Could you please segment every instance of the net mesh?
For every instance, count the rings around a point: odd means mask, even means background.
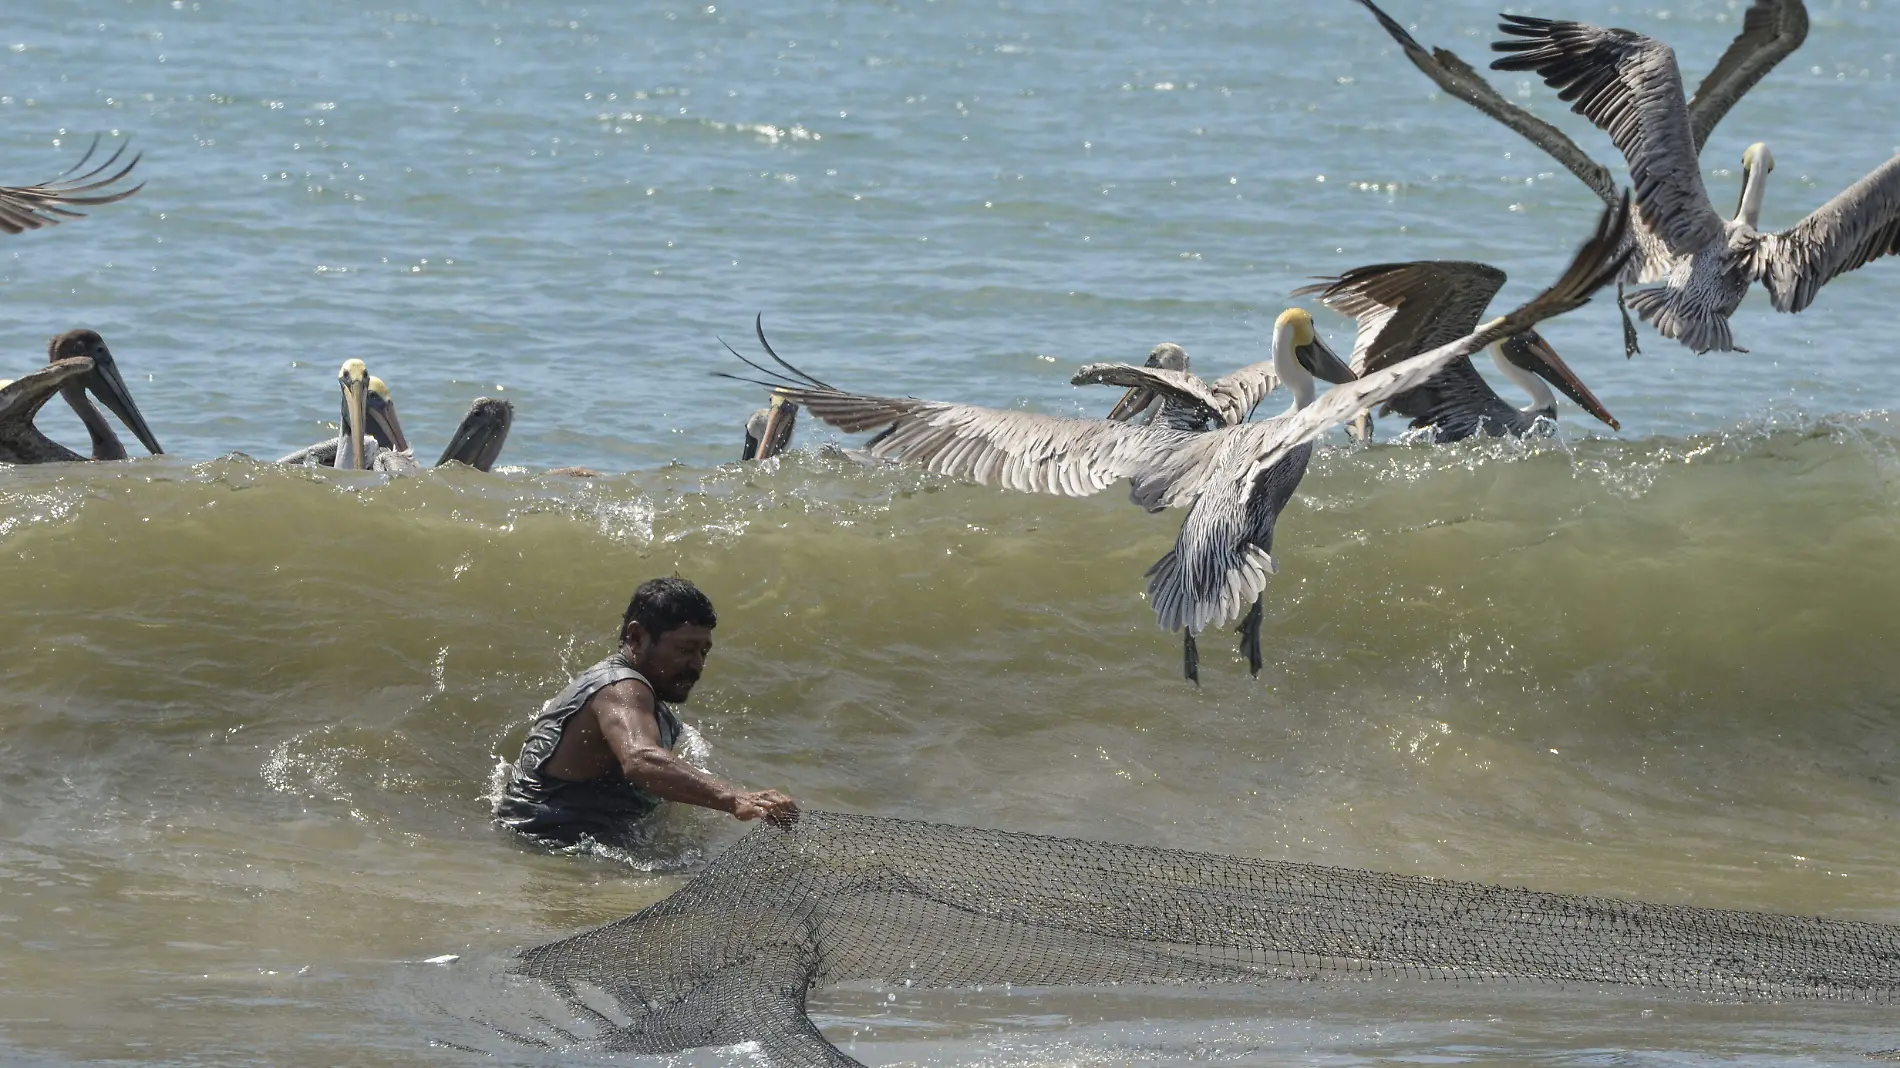
[[[841,984],[1088,986],[1141,982],[1226,983],[1382,976],[1623,984],[1727,996],[1892,1001],[1900,990],[1900,926],[1642,903],[1390,874],[823,812],[808,812],[792,826],[761,825],[677,892],[632,917],[521,953],[511,971],[547,983],[578,1013],[594,1021],[606,1050],[659,1054],[753,1041],[774,1065],[857,1065],[828,1042],[805,1015],[805,996],[812,987]]]

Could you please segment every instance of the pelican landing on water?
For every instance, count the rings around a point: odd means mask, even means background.
[[[1744,14],[1740,31],[1685,105],[1697,154],[1733,105],[1806,39],[1810,22],[1802,0],[1755,0]],[[1438,47],[1428,51],[1371,0],[1357,0],[1370,11],[1415,66],[1443,90],[1518,133],[1558,161],[1610,207],[1621,197],[1610,172],[1556,127],[1506,99],[1455,53]],[[1667,277],[1675,262],[1669,248],[1639,214],[1631,223],[1629,239],[1640,252],[1631,257],[1618,283],[1651,282]],[[1625,310],[1622,315],[1626,355],[1638,349],[1636,330]],[[1619,290],[1619,311],[1624,303]]]
[[[57,376],[57,391],[78,416],[90,437],[91,455],[86,457],[48,438],[32,422],[51,392],[41,395],[28,413],[23,407],[0,416],[12,420],[24,419],[0,444],[0,462],[25,464],[90,460],[121,460],[127,458],[126,449],[106,418],[86,397],[90,392],[127,426],[150,453],[157,455],[164,453],[133,399],[103,338],[93,330],[73,330],[50,339],[48,350],[49,365],[63,365],[75,360],[86,360],[87,369],[73,376]],[[39,386],[29,385],[22,388],[30,394]],[[40,384],[56,379],[36,379]],[[0,379],[0,388],[11,384]]]
[[[1487,264],[1463,261],[1413,261],[1356,268],[1338,277],[1295,290],[1294,296],[1317,295],[1333,310],[1358,320],[1352,370],[1361,377],[1470,334],[1507,278],[1504,272]],[[1522,436],[1553,426],[1558,410],[1552,384],[1587,412],[1616,429],[1621,425],[1533,328],[1490,344],[1492,360],[1505,377],[1531,395],[1531,405],[1521,409],[1510,406],[1485,381],[1467,357],[1455,360],[1429,381],[1389,400],[1382,410],[1410,418],[1412,429],[1430,429],[1434,442],[1446,443],[1474,436]]]
[[[1512,38],[1492,45],[1506,56],[1493,62],[1494,69],[1537,72],[1577,112],[1608,133],[1629,164],[1642,221],[1671,256],[1662,286],[1629,293],[1628,305],[1665,335],[1699,352],[1736,350],[1728,321],[1755,280],[1764,283],[1778,312],[1796,313],[1808,307],[1827,281],[1880,257],[1900,252],[1900,156],[1895,156],[1791,228],[1768,234],[1756,229],[1773,158],[1765,144],[1752,144],[1743,155],[1743,186],[1737,214],[1725,220],[1711,202],[1701,177],[1697,137],[1672,49],[1632,31],[1508,14],[1498,28]]]
[[[1274,524],[1300,482],[1316,436],[1429,380],[1449,364],[1586,302],[1597,289],[1612,281],[1626,260],[1627,203],[1607,212],[1558,282],[1528,303],[1459,339],[1316,396],[1313,368],[1339,364],[1318,338],[1308,312],[1291,308],[1277,318],[1272,337],[1274,374],[1294,394],[1290,410],[1278,417],[1195,433],[1155,423],[1136,425],[906,398],[861,395],[835,389],[783,364],[802,383],[776,385],[775,392],[799,403],[816,417],[845,432],[877,431],[865,448],[875,456],[907,460],[936,473],[1024,491],[1070,496],[1089,496],[1126,477],[1134,503],[1151,512],[1176,506],[1188,510],[1174,547],[1148,570],[1148,596],[1163,629],[1183,631],[1184,674],[1197,677],[1196,633],[1248,615],[1242,626],[1251,668],[1258,663],[1260,598],[1275,567],[1271,552]]]

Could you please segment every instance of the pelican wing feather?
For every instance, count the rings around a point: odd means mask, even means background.
[[[97,192],[126,177],[140,161],[137,155],[121,167],[117,165],[127,147],[123,143],[106,161],[80,173],[96,152],[98,141],[97,136],[79,162],[55,180],[27,187],[0,187],[0,232],[16,234],[57,224],[67,219],[84,217],[84,213],[74,208],[107,204],[127,198],[140,190],[143,184],[110,193]]]
[[[1504,15],[1499,30],[1517,39],[1494,42],[1494,50],[1508,54],[1492,63],[1494,69],[1535,72],[1580,114],[1605,131],[1625,157],[1633,179],[1635,200],[1643,220],[1676,256],[1689,256],[1723,239],[1726,224],[1713,207],[1702,180],[1697,150],[1674,53],[1667,45],[1631,31],[1516,15]]]
[[[1412,64],[1446,92],[1520,134],[1562,164],[1607,203],[1615,202],[1619,196],[1611,172],[1593,159],[1563,131],[1506,99],[1459,56],[1441,47],[1427,51],[1407,30],[1369,0],[1359,0],[1398,44]]]
[[[1759,237],[1750,268],[1769,290],[1775,308],[1782,312],[1799,312],[1811,304],[1821,287],[1833,278],[1883,256],[1900,253],[1900,156],[1894,157],[1789,229]]]
[[[1463,338],[1328,390],[1308,406],[1257,427],[1267,429],[1256,455],[1259,468],[1272,467],[1297,448],[1363,412],[1426,383],[1452,363],[1548,318],[1582,307],[1598,289],[1614,280],[1633,250],[1624,243],[1628,225],[1627,195],[1623,205],[1605,210],[1593,235],[1579,250],[1559,280],[1529,302],[1485,324]]]
[[[1317,295],[1330,309],[1357,320],[1358,328],[1352,360],[1352,371],[1361,376],[1463,337],[1476,327],[1491,301],[1507,279],[1504,272],[1490,265],[1468,261],[1414,261],[1364,266],[1294,291],[1295,296]]]
[[[1755,0],[1744,15],[1742,29],[1697,89],[1687,105],[1697,151],[1703,147],[1717,125],[1737,101],[1777,65],[1802,45],[1809,30],[1809,19],[1803,0]]]
[[[1107,385],[1135,389],[1146,389],[1162,395],[1177,403],[1205,409],[1209,416],[1225,423],[1222,401],[1200,376],[1191,372],[1118,363],[1092,363],[1081,367],[1071,379],[1071,385]]]
[[[1157,427],[906,398],[881,397],[786,384],[775,390],[829,425],[849,433],[879,431],[865,448],[873,455],[913,462],[935,473],[1021,491],[1086,497],[1139,472],[1177,443],[1203,436]]]

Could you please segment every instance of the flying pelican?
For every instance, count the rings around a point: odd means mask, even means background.
[[[90,147],[78,163],[52,181],[26,187],[0,187],[0,231],[16,234],[58,224],[66,219],[85,217],[74,207],[103,205],[125,199],[142,189],[143,184],[113,193],[90,195],[125,178],[142,158],[137,156],[116,171],[107,174],[118,162],[127,146],[124,142],[105,162],[82,174],[78,172],[93,158],[99,139],[96,135]]]
[[[1566,167],[1607,205],[1618,203],[1619,194],[1610,170],[1600,165],[1562,131],[1506,99],[1455,53],[1438,47],[1428,51],[1371,0],[1361,0],[1415,66],[1452,97],[1462,100],[1526,138]],[[1686,105],[1698,154],[1719,122],[1740,98],[1805,41],[1810,22],[1802,0],[1755,0],[1744,14],[1742,28]],[[1619,289],[1622,283],[1655,281],[1667,277],[1676,262],[1667,245],[1639,218],[1631,226],[1631,239],[1642,252],[1631,259],[1619,284],[1618,308],[1622,315],[1626,354],[1637,352],[1637,338]]]
[[[1425,383],[1450,363],[1587,302],[1596,289],[1612,281],[1627,259],[1628,204],[1607,210],[1558,283],[1526,304],[1439,348],[1330,390],[1316,401],[1312,365],[1336,360],[1319,340],[1306,311],[1290,308],[1276,320],[1273,336],[1275,372],[1294,394],[1293,405],[1284,415],[1195,434],[1160,425],[1134,425],[914,399],[857,395],[823,385],[784,365],[812,385],[777,385],[774,392],[798,402],[819,419],[846,432],[879,431],[866,447],[874,455],[913,461],[936,473],[1025,491],[1086,496],[1128,477],[1133,502],[1149,511],[1181,506],[1189,510],[1173,549],[1149,569],[1148,595],[1163,629],[1182,631],[1184,675],[1197,677],[1196,632],[1248,614],[1241,627],[1251,668],[1258,663],[1259,599],[1275,566],[1270,554],[1274,524],[1304,472],[1314,438],[1358,413]]]
[[[1238,485],[1191,514],[1175,549],[1150,569],[1150,594],[1165,629],[1183,631],[1184,677],[1198,682],[1197,631],[1247,614],[1240,628],[1242,647],[1256,676],[1264,662],[1260,651],[1261,593],[1274,566],[1270,554],[1274,524],[1303,476],[1310,449],[1271,469],[1248,474],[1237,467],[1245,458],[1222,450],[1215,432],[1179,427],[1162,418],[1146,424],[1076,418],[945,403],[855,395],[829,387],[782,360],[767,347],[774,360],[805,383],[766,383],[780,396],[803,405],[821,420],[846,431],[883,430],[866,447],[871,457],[908,459],[936,472],[1017,489],[1073,496],[1091,494],[1125,476],[1137,477],[1136,501],[1141,504],[1142,464],[1164,468],[1188,453],[1231,474]],[[1289,384],[1296,410],[1315,397],[1314,372],[1334,382],[1351,379],[1351,373],[1318,336],[1308,313],[1296,308],[1281,313],[1274,327],[1272,375],[1250,367],[1247,379]],[[1077,372],[1073,384],[1106,384],[1156,390],[1165,403],[1204,412],[1203,419],[1230,405],[1191,375],[1165,369],[1096,364]],[[1243,421],[1254,401],[1236,400]]]
[[[1642,220],[1675,258],[1663,286],[1630,293],[1627,302],[1662,334],[1698,351],[1736,351],[1728,321],[1754,280],[1765,284],[1777,312],[1796,313],[1809,306],[1823,285],[1840,274],[1900,250],[1900,156],[1893,157],[1792,228],[1767,234],[1757,229],[1767,178],[1775,163],[1766,145],[1758,142],[1743,152],[1743,189],[1735,218],[1726,221],[1711,203],[1701,177],[1694,124],[1689,113],[1673,51],[1668,46],[1631,31],[1507,14],[1499,30],[1518,39],[1495,42],[1492,49],[1509,54],[1493,62],[1494,69],[1536,72],[1582,115],[1607,132],[1629,163]]]
[[[1484,263],[1461,261],[1418,261],[1361,267],[1329,280],[1293,291],[1295,296],[1318,295],[1329,308],[1359,321],[1351,367],[1359,378],[1471,333],[1506,280],[1505,272]],[[1509,380],[1531,395],[1533,403],[1522,409],[1511,407],[1487,384],[1468,358],[1454,361],[1430,381],[1387,402],[1381,413],[1393,412],[1411,418],[1413,429],[1431,427],[1433,441],[1445,444],[1475,435],[1524,436],[1556,419],[1557,407],[1551,384],[1584,409],[1615,429],[1621,426],[1534,328],[1488,346],[1496,367]]]
[[[784,452],[791,443],[799,406],[774,395],[767,407],[754,411],[748,419],[745,428],[745,438],[741,461],[764,460]]]

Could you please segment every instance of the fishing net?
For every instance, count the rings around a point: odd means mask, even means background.
[[[521,953],[511,971],[546,983],[598,1032],[587,1044],[609,1051],[660,1053],[753,1041],[773,1065],[858,1065],[826,1041],[804,1012],[809,989],[836,984],[1089,986],[1141,982],[1220,983],[1379,977],[1628,984],[1725,996],[1892,1001],[1900,990],[1900,927],[1564,895],[1444,880],[822,812],[807,812],[794,826],[759,826],[679,891],[632,917]]]

